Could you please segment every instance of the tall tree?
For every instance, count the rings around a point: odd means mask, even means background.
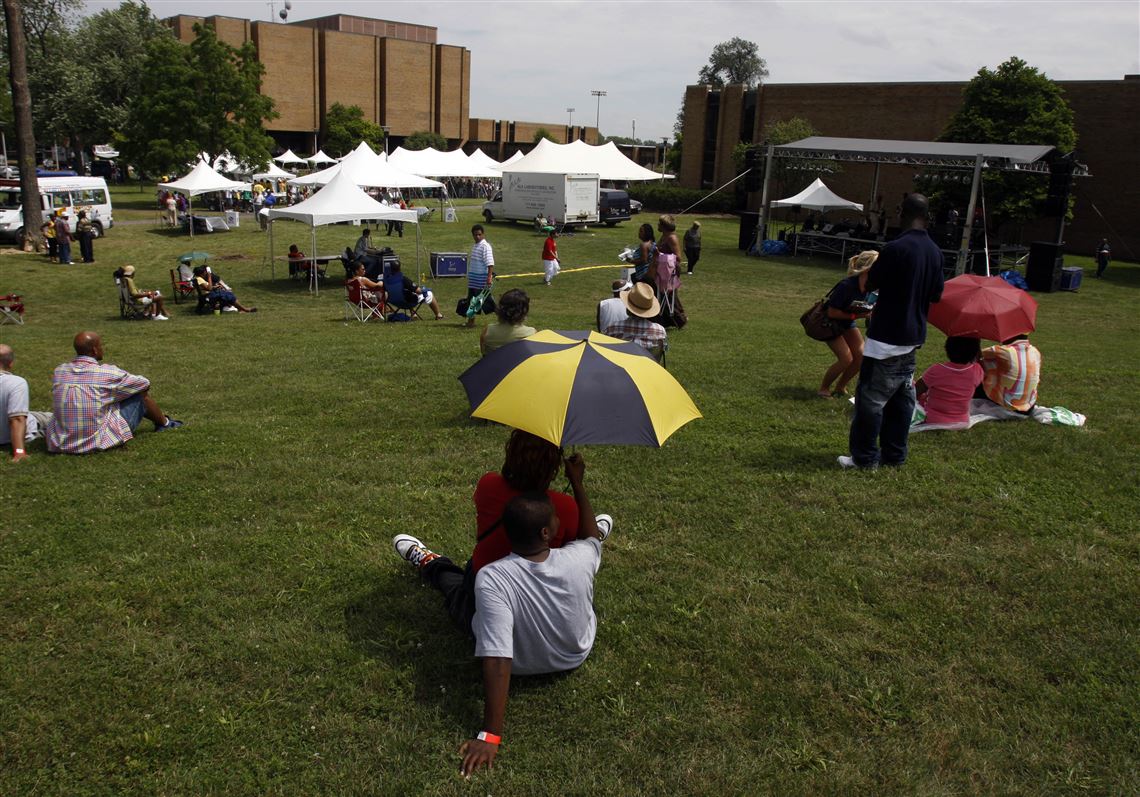
[[[417,131],[406,137],[401,146],[406,150],[413,151],[421,150],[431,147],[442,151],[447,149],[447,140],[441,134],[429,131]]]
[[[378,125],[364,118],[364,111],[357,105],[346,106],[340,103],[334,103],[326,113],[324,147],[330,154],[347,155],[363,140],[374,150],[383,150],[385,135],[384,130]]]
[[[739,37],[735,37],[715,46],[710,55],[708,64],[701,68],[698,74],[698,83],[718,88],[733,84],[743,84],[750,88],[758,87],[769,73],[764,59],[760,57],[757,44]]]
[[[149,45],[137,96],[131,104],[120,147],[128,159],[149,173],[176,172],[203,152],[212,160],[227,150],[235,159],[251,164],[268,164],[273,143],[262,127],[264,121],[278,117],[271,99],[260,94],[260,82],[264,67],[258,62],[252,41],[236,49],[219,40],[210,27],[195,25],[195,39],[188,47],[170,37],[156,37]]]
[[[1012,57],[994,70],[983,67],[964,89],[962,104],[940,137],[941,141],[1034,145],[1050,145],[1067,154],[1073,151],[1077,142],[1073,112],[1065,100],[1062,89],[1044,74],[1017,57]],[[984,188],[988,214],[996,227],[1007,221],[1026,221],[1037,217],[1039,205],[1047,193],[1048,181],[1039,176],[1002,172],[984,172]],[[943,181],[931,192],[939,199],[964,207],[968,198],[968,186]]]
[[[8,31],[7,44],[10,83],[12,92],[20,170],[21,200],[24,211],[24,223],[25,241],[33,243],[38,249],[41,240],[38,220],[41,203],[35,166],[35,142],[32,123],[31,100],[28,84],[26,61],[26,46],[20,0],[3,0],[5,19]]]

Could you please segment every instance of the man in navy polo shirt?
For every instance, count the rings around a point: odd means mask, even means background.
[[[897,466],[905,463],[910,426],[915,404],[913,377],[915,369],[915,350],[925,342],[928,306],[941,298],[944,283],[942,253],[927,233],[928,201],[921,194],[907,194],[901,204],[900,219],[904,233],[884,247],[878,259],[868,273],[867,290],[878,290],[878,299],[869,323],[849,439],[850,455],[837,458],[842,467],[876,468],[879,464]]]

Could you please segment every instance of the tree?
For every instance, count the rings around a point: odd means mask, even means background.
[[[28,87],[26,63],[26,44],[19,0],[3,0],[6,23],[10,34],[7,38],[10,83],[15,114],[20,172],[21,200],[25,215],[24,222],[25,241],[30,241],[38,248],[40,241],[39,225],[36,211],[40,206],[38,183],[35,171],[35,142],[32,124],[31,97]]]
[[[212,160],[227,150],[236,159],[259,167],[269,162],[273,141],[264,131],[263,122],[278,117],[271,99],[260,94],[260,80],[265,68],[258,62],[252,41],[237,49],[219,40],[211,28],[195,25],[196,38],[188,47],[170,37],[158,37],[150,41],[137,96],[131,105],[120,146],[127,158],[149,173],[166,173],[179,170],[203,152]]]
[[[364,118],[364,111],[357,105],[346,106],[340,103],[334,103],[326,113],[324,146],[333,153],[345,156],[363,141],[375,150],[383,150],[385,134],[380,126]]]
[[[32,89],[40,99],[36,107],[37,127],[42,135],[54,138],[69,138],[77,149],[84,145],[110,141],[126,125],[130,101],[138,94],[149,42],[156,37],[172,37],[170,29],[159,21],[142,2],[126,0],[117,9],[107,10],[82,20],[74,30],[63,36],[59,50],[51,60],[41,64]]]
[[[697,82],[717,88],[733,84],[743,84],[750,89],[757,87],[769,73],[764,59],[760,57],[758,46],[753,42],[736,37],[715,46],[710,55],[708,64],[700,69]]]
[[[1066,154],[1073,151],[1077,142],[1073,113],[1064,98],[1061,88],[1045,75],[1019,58],[1013,57],[993,71],[983,67],[964,89],[962,104],[940,137],[941,141],[1035,145],[1051,145]],[[995,228],[1007,221],[1019,222],[1037,218],[1039,205],[1047,193],[1048,181],[1039,176],[1002,172],[983,172],[987,211]],[[931,193],[935,199],[965,208],[968,198],[968,185],[943,181]]]
[[[535,132],[532,138],[533,143],[537,144],[544,139],[557,143],[552,135],[546,127],[540,127]]]
[[[403,148],[410,151],[414,151],[426,149],[430,147],[443,151],[447,149],[447,140],[441,134],[429,131],[417,131],[406,137],[402,144]]]

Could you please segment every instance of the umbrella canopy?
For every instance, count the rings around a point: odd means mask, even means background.
[[[961,275],[946,281],[940,302],[931,305],[928,315],[929,322],[949,336],[976,337],[1000,342],[1035,330],[1037,302],[1026,292],[1009,284],[999,277],[985,277],[974,275]]]
[[[196,261],[206,261],[210,256],[208,253],[200,251],[192,251],[179,255],[178,260],[180,263],[188,265]]]
[[[863,205],[840,197],[830,190],[818,177],[813,183],[795,196],[775,201],[770,204],[774,207],[799,207],[821,211],[845,209],[863,211]]]
[[[558,445],[617,444],[660,446],[675,430],[701,415],[682,386],[639,345],[592,332],[558,332],[547,330],[489,353],[459,377],[466,391],[473,415],[527,431]]]

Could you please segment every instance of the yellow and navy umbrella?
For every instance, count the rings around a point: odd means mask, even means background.
[[[558,332],[545,330],[489,353],[459,377],[466,391],[473,415],[530,432],[557,445],[618,444],[660,446],[672,433],[691,420],[702,417],[687,393],[670,373],[660,366],[642,346],[593,332]]]

